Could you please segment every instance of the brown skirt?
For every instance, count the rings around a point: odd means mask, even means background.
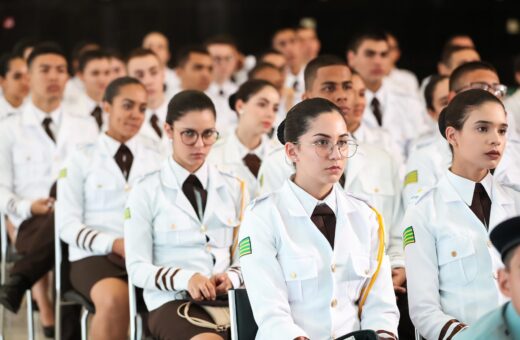
[[[180,317],[177,312],[178,307],[188,301],[184,300],[177,300],[169,302],[150,312],[149,317],[149,328],[152,335],[160,340],[188,340],[199,334],[206,333],[211,333],[220,335],[224,339],[230,339],[230,331],[218,332],[214,330],[206,328],[202,328],[191,324],[185,319]],[[189,311],[190,316],[213,322],[213,321],[207,312],[198,305],[192,304]]]
[[[70,280],[74,289],[90,300],[91,300],[90,292],[93,286],[100,280],[108,278],[118,278],[126,282],[128,277],[126,270],[108,259],[107,256],[91,256],[86,258],[71,262],[70,265]]]

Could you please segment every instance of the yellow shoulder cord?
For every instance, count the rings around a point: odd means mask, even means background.
[[[370,280],[368,284],[364,286],[361,292],[358,307],[358,317],[361,319],[362,312],[364,304],[377,278],[382,264],[384,253],[385,244],[384,241],[384,226],[382,217],[378,211],[372,207],[370,208],[375,212],[379,226],[378,229],[379,244],[378,248],[377,259],[378,262],[376,270]]]
[[[233,229],[233,244],[231,248],[231,261],[233,261],[233,259],[236,249],[238,245],[238,235],[243,216],[243,214],[245,206],[245,182],[241,180],[240,183],[241,198],[240,203],[239,221],[239,225]]]

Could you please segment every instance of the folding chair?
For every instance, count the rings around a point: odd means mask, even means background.
[[[55,227],[54,233],[55,239],[55,317],[55,340],[61,340],[61,307],[71,305],[82,305],[81,322],[81,340],[87,340],[88,320],[89,315],[95,313],[94,305],[78,292],[72,289],[66,291],[62,293],[62,289],[63,279],[68,279],[68,273],[64,273],[65,277],[62,277],[62,262],[69,260],[62,258],[62,243],[59,236],[59,230]]]
[[[7,271],[7,264],[15,261],[16,257],[14,247],[10,248],[7,233],[7,227],[5,221],[5,215],[0,212],[0,235],[1,249],[0,272],[1,278],[0,282],[3,286],[5,282],[8,274]],[[26,294],[27,316],[27,328],[28,340],[34,340],[34,321],[33,312],[34,310],[31,290],[29,289]],[[0,304],[0,340],[4,340],[4,328],[5,308]]]
[[[229,290],[228,292],[230,313],[231,333],[231,340],[253,340],[255,339],[258,328],[254,318],[249,300],[246,289],[240,288],[239,289]]]
[[[137,299],[135,287],[131,281],[129,276],[128,279],[129,298],[130,320],[130,340],[138,340],[142,338],[142,319],[138,312],[137,303]]]

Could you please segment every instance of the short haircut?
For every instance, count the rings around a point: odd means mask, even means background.
[[[309,62],[305,68],[304,73],[305,90],[310,90],[316,78],[317,73],[320,68],[331,66],[344,66],[348,68],[346,61],[343,59],[334,55],[322,55],[315,58]]]
[[[449,87],[450,91],[457,91],[461,86],[460,82],[463,77],[467,74],[479,70],[488,70],[496,74],[498,74],[494,66],[487,62],[483,61],[475,61],[466,63],[456,68],[452,73],[450,77],[449,83]]]
[[[37,57],[42,55],[49,54],[57,55],[63,57],[67,62],[67,58],[65,53],[61,47],[56,43],[54,42],[43,42],[36,45],[33,50],[28,57],[27,62],[29,68],[32,64],[32,63]]]
[[[274,54],[282,56],[285,56],[279,51],[275,49],[271,48],[264,51],[259,54],[258,54],[256,58],[257,62],[261,62],[267,55]]]
[[[387,36],[385,32],[376,30],[371,30],[373,31],[368,31],[356,34],[347,47],[347,51],[351,51],[355,53],[357,53],[357,51],[364,41],[365,42],[366,40],[383,41],[387,42],[388,40]]]
[[[241,99],[244,102],[248,102],[250,99],[264,88],[267,87],[271,87],[276,90],[274,85],[268,81],[259,79],[252,79],[245,82],[238,88],[237,92],[230,96],[228,100],[229,105],[232,110],[236,112],[236,102]]]
[[[107,52],[103,50],[88,50],[81,54],[78,60],[78,71],[83,72],[88,64],[90,62],[94,60],[103,59],[107,59],[107,60],[111,58],[111,55]]]
[[[171,125],[178,120],[191,111],[195,111],[210,110],[213,114],[216,118],[216,112],[215,107],[213,103],[209,97],[204,93],[200,91],[194,90],[186,90],[180,92],[174,96],[169,102],[167,111],[166,122]]]
[[[295,27],[287,26],[285,27],[281,27],[276,29],[271,36],[271,45],[273,45],[275,37],[282,32],[287,31],[292,31],[295,33],[296,33],[296,29]]]
[[[434,111],[433,100],[433,96],[438,84],[442,81],[449,78],[448,76],[438,75],[432,75],[430,79],[426,87],[425,86],[424,95],[427,109]]]
[[[97,49],[101,48],[99,44],[95,42],[91,41],[80,41],[74,45],[71,55],[72,60],[79,60],[80,56],[85,52],[89,50]],[[85,49],[90,46],[92,46],[95,48],[91,49]]]
[[[210,38],[204,42],[204,47],[205,45],[206,49],[211,45],[219,44],[232,46],[234,49],[238,49],[236,42],[231,36],[227,35],[218,35]]]
[[[110,82],[106,89],[104,94],[103,101],[107,102],[112,104],[115,97],[119,95],[121,88],[128,85],[138,85],[142,87],[146,91],[144,85],[137,79],[132,77],[126,76],[122,76],[124,77],[117,78]]]
[[[23,59],[23,57],[15,54],[13,53],[7,53],[0,56],[0,77],[6,78],[5,77],[6,75],[9,71],[11,61],[15,60],[16,59]]]
[[[191,54],[201,54],[205,55],[210,56],[209,52],[208,51],[204,46],[200,45],[189,45],[179,49],[178,55],[177,53],[176,63],[178,67],[184,67],[185,65],[189,60]]]
[[[160,61],[159,58],[156,53],[149,49],[139,47],[133,50],[127,55],[125,64],[126,63],[127,65],[132,59],[137,58],[149,56],[152,56],[156,58],[160,65]]]
[[[120,51],[114,48],[107,48],[105,51],[109,54],[109,58],[111,58],[120,60],[124,62],[125,58],[123,56]]]
[[[273,69],[280,73],[282,72],[279,68],[272,64],[267,62],[258,62],[248,73],[248,79],[252,79],[255,78],[256,75],[263,70],[268,69]]]
[[[20,40],[14,45],[12,52],[16,55],[23,57],[24,55],[24,51],[28,48],[34,47],[39,42],[35,39],[31,38],[24,38]]]
[[[448,37],[448,38],[445,42],[444,47],[443,45],[443,50],[451,46],[460,46],[453,43],[453,41],[455,38],[464,37],[468,38],[473,41],[473,39],[468,34],[460,33],[458,34],[454,34]]]
[[[474,48],[470,47],[448,45],[442,52],[440,62],[445,65],[449,65],[454,54],[461,51],[470,50],[474,51],[478,53]]]

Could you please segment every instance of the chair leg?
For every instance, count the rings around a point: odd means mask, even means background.
[[[88,318],[89,314],[88,310],[84,309],[83,309],[81,317],[81,339],[83,340],[87,340],[88,322]]]
[[[143,330],[142,323],[142,319],[140,315],[138,313],[136,316],[136,325],[137,325],[136,329],[136,333],[135,340],[141,340],[143,335],[142,332],[143,334],[142,328]]]
[[[34,319],[32,295],[31,290],[29,289],[26,294],[27,312],[27,327],[28,339],[30,340],[34,340]]]

